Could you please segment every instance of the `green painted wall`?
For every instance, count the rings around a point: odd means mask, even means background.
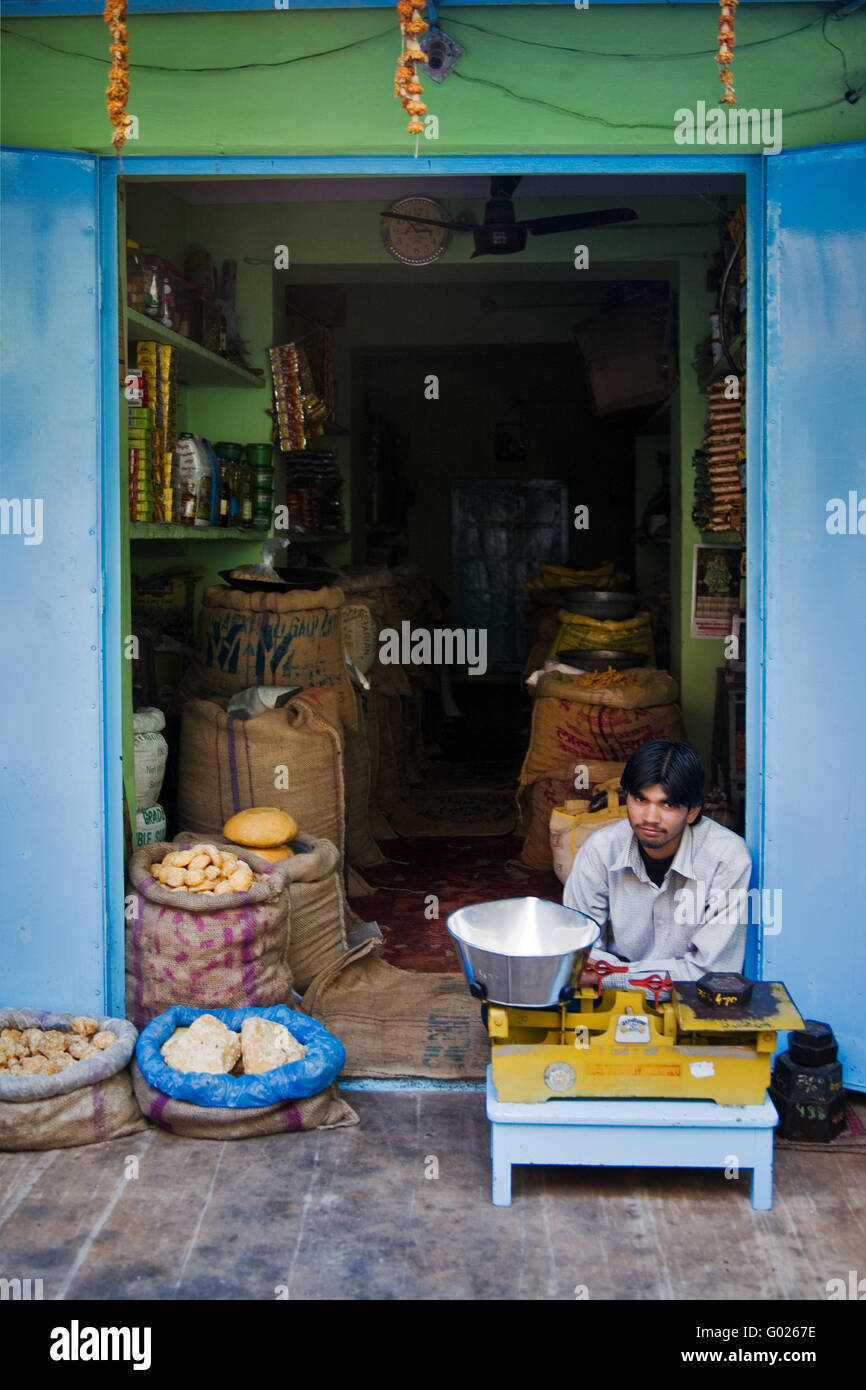
[[[714,106],[721,91],[714,60],[717,16],[714,6],[591,6],[585,11],[559,7],[468,8],[446,13],[446,27],[466,51],[459,69],[440,86],[428,82],[428,106],[439,119],[439,141],[421,140],[424,155],[532,152],[678,152],[673,139],[674,110],[702,100]],[[414,144],[391,85],[398,38],[393,8],[382,10],[130,17],[132,74],[129,110],[140,120],[140,139],[127,147],[128,154],[404,154]],[[100,19],[7,20],[4,25],[3,137],[8,144],[111,152],[110,127],[104,112],[108,34]],[[866,103],[846,104],[840,56],[820,34],[825,5],[745,6],[738,11],[735,79],[740,106],[783,109],[785,146],[855,139],[866,130]],[[862,62],[866,13],[829,23],[829,37],[845,51],[852,74]]]

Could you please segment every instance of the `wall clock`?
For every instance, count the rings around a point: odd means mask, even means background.
[[[428,221],[412,222],[386,216],[382,216],[382,236],[385,247],[394,258],[407,265],[420,266],[431,264],[443,254],[451,239],[451,231],[446,227],[431,226]],[[413,196],[396,201],[387,211],[398,213],[403,217],[417,217],[445,223],[452,220],[448,211],[440,204],[427,196]]]

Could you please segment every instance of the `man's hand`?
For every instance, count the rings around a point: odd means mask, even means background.
[[[599,984],[600,977],[598,972],[592,962],[586,967],[580,976],[579,983],[580,987],[591,987],[597,989]]]

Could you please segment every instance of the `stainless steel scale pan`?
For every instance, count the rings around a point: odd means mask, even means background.
[[[462,908],[449,915],[446,924],[457,945],[471,994],[492,1003],[528,1008],[549,1008],[570,997],[577,984],[589,950],[600,935],[597,924],[580,912],[533,896],[479,904]]]

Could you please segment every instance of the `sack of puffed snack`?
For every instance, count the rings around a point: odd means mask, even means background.
[[[62,1012],[1,1008],[0,1013],[0,1151],[24,1151],[74,1147],[136,1134],[147,1127],[134,1095],[128,1066],[138,1037],[136,1029],[126,1020],[103,1016],[89,1017]]]
[[[347,907],[337,847],[330,840],[313,836],[302,828],[292,843],[292,855],[276,865],[283,870],[289,905],[288,964],[292,985],[302,992],[321,971],[343,956],[347,949]],[[221,837],[214,842],[224,850],[228,849],[258,865],[261,861],[255,850],[248,850]],[[195,844],[195,836],[181,831],[175,838],[172,849],[187,848]],[[275,1003],[287,1001],[287,994],[278,1000],[232,1001],[243,1003]],[[176,999],[170,1002],[199,1002]]]
[[[292,980],[289,958],[290,922],[287,878],[292,859],[271,863],[241,847],[189,842],[184,845],[163,842],[142,847],[130,859],[126,930],[126,1011],[138,1028],[176,1003],[204,1009],[282,1004],[291,996]],[[202,874],[196,883],[184,881]]]

